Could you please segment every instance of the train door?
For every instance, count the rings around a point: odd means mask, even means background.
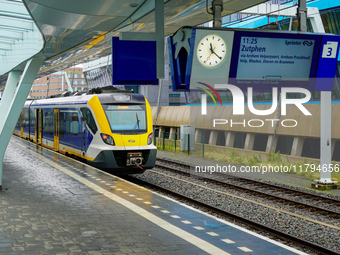
[[[24,114],[22,109],[20,117],[20,136],[23,137],[23,116]]]
[[[82,127],[82,156],[84,157],[86,156],[86,152],[89,141],[89,131],[88,127],[86,123],[88,123],[87,117],[88,119],[88,114],[89,110],[86,108],[81,108],[82,120],[81,129]]]
[[[54,109],[54,149],[58,151],[59,149],[59,109]]]
[[[86,120],[86,115],[82,114],[84,113],[82,111],[81,126],[81,144],[82,156],[85,157],[86,151],[87,138],[85,137],[87,137],[86,133],[87,135]]]
[[[35,112],[36,116],[35,121],[35,141],[37,144],[41,144],[42,134],[42,110],[40,109],[36,109]]]

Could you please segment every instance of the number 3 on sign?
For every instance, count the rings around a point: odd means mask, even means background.
[[[336,54],[338,45],[338,42],[326,42],[328,43],[324,45],[323,49],[322,58],[336,58]]]

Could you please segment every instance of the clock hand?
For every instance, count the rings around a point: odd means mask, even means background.
[[[211,51],[212,51],[209,56],[208,56],[206,61],[210,60],[210,56],[214,53],[214,50],[216,47],[213,49],[211,47]],[[211,46],[211,43],[210,44]]]
[[[214,52],[213,52],[220,60],[222,58],[220,57]]]

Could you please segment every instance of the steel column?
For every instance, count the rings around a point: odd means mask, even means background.
[[[14,71],[10,73],[10,78],[6,85],[4,96],[4,100],[0,107],[1,118],[0,129],[0,190],[2,187],[2,178],[3,160],[5,152],[13,132],[15,126],[25,102],[28,96],[37,73],[38,73],[39,69],[45,58],[42,54],[39,54],[29,60],[28,61],[22,74],[21,78],[17,87],[16,86],[17,82],[19,78],[18,73]]]
[[[297,14],[299,18],[299,30],[302,32],[307,32],[307,11],[306,0],[299,0],[298,3],[298,12]]]
[[[327,184],[328,183],[333,183],[331,179],[331,171],[330,167],[331,161],[331,118],[331,91],[321,91],[321,109],[320,113],[321,117],[320,119],[321,123],[320,142],[320,163],[321,165],[320,178],[319,182]]]
[[[223,5],[223,1],[221,0],[213,0],[212,4],[213,14],[213,27],[222,27],[222,17]]]
[[[164,77],[164,25],[164,1],[155,0],[155,25],[156,45],[157,66],[157,78],[159,79],[163,79]]]
[[[314,181],[318,183],[329,184],[336,183],[336,181],[332,181],[331,178],[332,168],[331,170],[332,147],[331,131],[332,121],[331,105],[332,99],[332,92],[328,91],[321,91],[321,103],[320,116],[321,114],[320,123],[320,166],[321,164],[320,179]],[[310,16],[312,26],[315,33],[325,33],[320,14],[321,13],[317,12]]]

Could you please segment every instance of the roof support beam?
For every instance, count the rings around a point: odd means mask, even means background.
[[[16,32],[6,29],[1,29],[0,27],[0,34],[1,34],[0,38],[2,38],[12,40],[21,40],[23,39],[23,35],[22,32]]]
[[[33,24],[34,24],[32,20],[24,20],[24,21],[14,18],[1,17],[0,20],[0,28],[3,27],[10,29],[14,29],[18,31],[25,31],[29,30],[32,31],[33,29]]]
[[[45,57],[40,53],[32,58],[28,61],[22,74],[19,83],[18,82],[21,71],[11,71],[8,78],[3,97],[2,101],[0,105],[0,111],[4,117],[0,119],[0,186],[0,191],[2,188],[2,180],[3,160],[5,152],[11,137],[17,121],[19,117],[28,95],[30,91],[35,78],[41,66],[44,61]]]
[[[15,16],[21,18],[30,18],[30,16],[27,11],[25,7],[22,3],[19,2],[9,1],[0,0],[1,9],[0,12],[0,16]]]
[[[156,47],[157,69],[157,78],[160,79],[164,78],[164,2],[162,1],[154,0],[155,8],[155,33],[151,33],[129,32],[122,32],[118,35],[120,40],[131,40],[152,41],[156,41]]]
[[[244,10],[237,13],[256,15],[265,16],[270,16],[274,17],[276,16],[287,17],[296,17],[298,9],[298,7],[296,6],[283,5],[275,4],[268,4],[264,3]],[[318,8],[312,7],[307,7],[307,15],[310,16],[314,13],[319,13]]]

